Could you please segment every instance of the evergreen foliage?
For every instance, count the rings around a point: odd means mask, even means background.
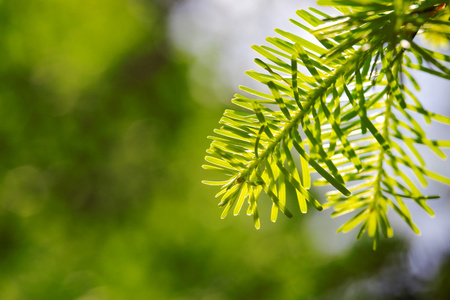
[[[409,174],[414,174],[418,182],[426,187],[427,177],[450,185],[450,179],[427,169],[424,160],[415,148],[417,144],[425,145],[440,157],[445,158],[442,147],[450,147],[450,141],[430,140],[416,120],[420,115],[428,123],[435,121],[450,125],[450,118],[426,110],[405,83],[408,79],[417,91],[421,87],[408,70],[415,69],[450,80],[450,56],[419,46],[414,39],[419,32],[448,42],[450,29],[448,1],[366,0],[319,0],[318,4],[334,6],[341,14],[334,18],[314,8],[296,11],[301,21],[291,20],[299,29],[315,36],[316,44],[290,32],[275,30],[281,37],[267,38],[271,46],[252,46],[265,60],[255,59],[256,64],[264,71],[247,71],[247,75],[268,87],[263,92],[240,86],[245,95],[236,94],[232,102],[247,111],[226,109],[214,134],[203,168],[221,173],[225,179],[221,181],[202,181],[206,184],[222,187],[216,196],[221,198],[219,206],[224,207],[222,219],[231,211],[237,216],[247,202],[247,214],[253,216],[255,228],[261,228],[257,202],[263,190],[272,201],[271,221],[276,222],[279,210],[291,218],[291,213],[286,207],[286,184],[292,185],[295,189],[300,211],[306,214],[309,204],[319,211],[325,208],[334,208],[333,217],[353,212],[354,216],[337,230],[347,232],[359,226],[358,239],[366,232],[373,238],[375,249],[381,233],[387,237],[392,237],[393,231],[387,216],[388,209],[393,209],[417,235],[420,231],[413,222],[407,204],[414,202],[431,215],[435,214],[426,202],[439,196],[424,196]],[[309,191],[311,184],[310,172],[316,172],[323,177],[313,183],[317,185],[331,185],[337,190],[327,193],[327,203],[320,204]]]

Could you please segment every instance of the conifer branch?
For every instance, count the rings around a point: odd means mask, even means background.
[[[431,1],[323,0],[318,3],[335,6],[343,14],[333,18],[316,9],[301,10],[296,13],[304,23],[292,20],[293,24],[313,35],[318,43],[312,43],[290,32],[275,30],[284,38],[267,38],[274,47],[256,46],[252,48],[268,60],[255,59],[256,64],[267,72],[247,71],[249,76],[265,85],[270,93],[240,87],[250,96],[236,95],[232,102],[247,111],[226,110],[212,139],[204,168],[217,171],[226,177],[221,181],[204,181],[205,184],[222,186],[216,197],[222,197],[219,205],[224,207],[222,219],[233,209],[234,215],[238,215],[247,199],[248,204],[247,213],[253,216],[255,227],[260,228],[258,205],[259,196],[263,190],[272,201],[271,221],[276,221],[279,210],[289,217],[293,215],[286,207],[286,200],[292,196],[286,190],[287,182],[294,187],[300,211],[305,214],[309,203],[318,210],[334,207],[333,216],[356,212],[354,216],[337,230],[346,232],[360,225],[358,239],[365,232],[374,239],[374,248],[378,245],[380,233],[392,238],[393,230],[387,217],[388,207],[392,208],[415,232],[419,233],[403,200],[411,199],[429,213],[434,214],[426,202],[438,196],[424,196],[405,171],[411,171],[422,184],[426,185],[426,176],[450,185],[450,179],[426,169],[424,161],[414,144],[426,145],[441,157],[446,157],[440,148],[450,146],[450,141],[430,141],[415,118],[421,114],[427,123],[438,121],[450,125],[450,118],[427,111],[400,79],[405,77],[417,88],[421,88],[408,69],[420,70],[450,80],[449,56],[419,46],[412,40],[424,25],[437,34],[436,26],[450,26],[450,22],[438,19],[441,14],[448,14],[448,1]],[[310,172],[317,172],[323,178],[316,181],[316,185],[330,184],[338,190],[327,194],[327,203],[321,205],[310,192]],[[415,162],[407,153],[407,148],[414,154]],[[304,67],[304,72],[299,71],[298,66]]]

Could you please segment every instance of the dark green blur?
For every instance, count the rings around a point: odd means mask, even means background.
[[[263,223],[260,231],[253,230],[251,218],[243,216],[221,220],[214,189],[200,184],[206,173],[200,168],[209,142],[206,138],[217,124],[224,108],[220,105],[203,106],[191,96],[188,58],[172,49],[167,36],[167,14],[174,1],[102,0],[97,1],[51,0],[2,0],[0,8],[0,299],[77,299],[81,300],[126,299],[246,299],[343,299],[335,293],[350,293],[354,299],[369,299],[370,293],[360,286],[360,280],[370,280],[386,267],[401,269],[405,246],[400,240],[384,241],[375,254],[367,241],[361,241],[355,247],[332,257],[320,253],[311,241],[313,228],[305,226],[307,217],[297,214],[292,221],[283,219],[276,224]],[[423,285],[433,291],[434,299],[448,299],[448,286],[437,280]],[[387,288],[385,297],[372,299],[426,299],[427,290],[415,298],[394,298]],[[215,93],[211,92],[211,103],[218,102]],[[437,278],[449,278],[448,269]]]

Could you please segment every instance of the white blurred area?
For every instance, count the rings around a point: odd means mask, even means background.
[[[277,36],[273,29],[278,28],[289,30],[299,30],[296,26],[289,22],[289,18],[296,18],[296,10],[315,5],[315,1],[309,0],[305,1],[285,0],[281,1],[269,0],[186,0],[175,6],[171,13],[170,33],[172,42],[175,48],[190,55],[195,60],[191,73],[191,78],[194,82],[193,87],[194,98],[204,105],[213,106],[219,103],[211,103],[211,98],[204,94],[210,94],[220,95],[221,104],[229,104],[232,94],[229,90],[237,92],[239,84],[261,89],[261,85],[248,78],[244,73],[247,70],[258,68],[252,60],[259,55],[251,49],[252,45],[267,44],[264,39],[269,36]]]
[[[261,88],[245,75],[244,71],[258,68],[252,60],[258,56],[250,47],[254,44],[265,44],[265,37],[277,35],[272,31],[276,28],[292,31],[297,34],[302,34],[301,30],[289,22],[290,17],[299,20],[295,13],[296,9],[307,9],[310,5],[319,8],[328,13],[335,11],[328,8],[324,9],[316,5],[315,1],[281,0],[186,0],[174,8],[171,14],[171,36],[173,45],[181,52],[187,53],[195,61],[190,78],[194,81],[194,97],[204,105],[218,105],[212,102],[209,92],[221,96],[221,105],[227,104],[231,107],[230,98],[239,85]],[[450,252],[450,187],[430,179],[428,188],[424,190],[424,194],[440,194],[442,199],[429,201],[430,205],[437,214],[433,219],[411,201],[406,203],[410,208],[415,222],[423,233],[417,237],[394,212],[390,214],[395,234],[406,237],[410,243],[409,259],[411,273],[427,277],[432,276],[439,265],[439,261],[444,254]],[[357,232],[353,231],[347,234],[335,234],[336,229],[349,218],[343,217],[331,220],[330,211],[312,215],[309,222],[309,231],[319,250],[326,254],[337,255],[355,243]],[[416,93],[425,108],[450,117],[450,86],[449,81],[418,72],[411,72],[416,79],[421,84],[422,90]],[[450,178],[450,168],[449,159],[443,161],[430,152],[423,152],[428,169],[446,176]],[[431,139],[450,140],[450,128],[437,123],[429,126],[420,120]],[[444,149],[445,154],[450,157],[450,150]]]

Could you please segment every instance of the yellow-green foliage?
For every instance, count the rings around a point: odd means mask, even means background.
[[[259,194],[264,191],[272,201],[272,221],[276,221],[279,210],[289,217],[293,216],[286,206],[286,182],[295,188],[301,212],[307,213],[307,202],[317,209],[334,207],[333,216],[358,212],[338,230],[345,232],[359,226],[358,239],[365,232],[374,239],[375,249],[381,232],[386,238],[394,235],[387,214],[390,208],[400,215],[415,233],[419,233],[404,202],[414,202],[431,215],[435,214],[426,202],[438,196],[424,196],[406,172],[412,172],[424,187],[427,183],[426,176],[449,185],[450,180],[425,168],[424,161],[415,148],[417,144],[426,145],[440,157],[446,158],[440,147],[450,147],[450,141],[436,141],[428,139],[416,119],[420,117],[430,124],[434,120],[450,125],[450,118],[426,111],[402,80],[406,76],[418,90],[419,86],[408,70],[416,69],[450,80],[449,56],[422,47],[413,40],[419,29],[448,40],[448,36],[443,28],[448,28],[450,21],[441,18],[443,1],[382,1],[337,0],[318,3],[337,7],[342,13],[334,18],[316,9],[296,11],[302,21],[290,20],[300,28],[298,34],[276,29],[281,38],[267,38],[271,46],[254,46],[253,49],[266,58],[266,62],[256,58],[257,65],[264,71],[248,71],[247,75],[267,86],[264,92],[241,88],[247,95],[236,95],[232,102],[246,111],[226,110],[207,153],[205,168],[220,171],[226,178],[218,182],[205,181],[206,184],[221,186],[219,206],[224,206],[223,218],[234,207],[234,215],[238,215],[244,202],[248,203],[247,214],[253,216],[255,227],[260,228],[258,205]],[[327,194],[327,203],[321,205],[309,191],[309,172],[316,172],[323,177],[315,183],[332,185],[336,190]],[[300,34],[310,34],[315,37],[315,43],[305,40]]]

